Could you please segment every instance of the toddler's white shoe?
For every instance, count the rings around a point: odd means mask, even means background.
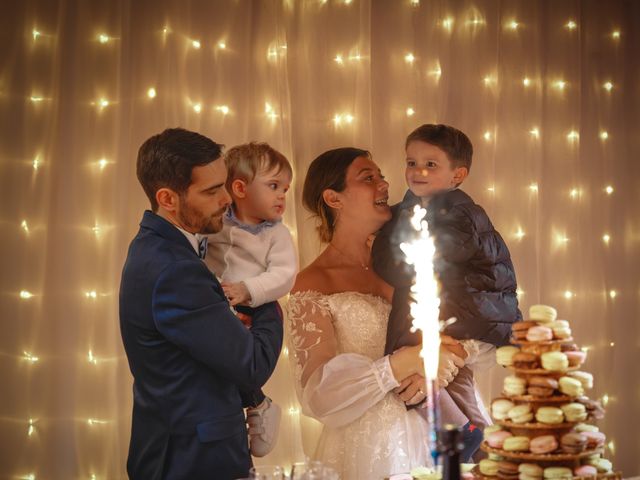
[[[263,457],[272,451],[276,444],[279,428],[281,416],[281,409],[278,405],[273,403],[269,397],[265,397],[265,400],[257,407],[247,409],[247,423],[249,427],[249,444],[251,454],[256,457]]]

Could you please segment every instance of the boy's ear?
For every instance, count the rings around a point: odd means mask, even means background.
[[[246,192],[247,182],[241,179],[234,179],[231,184],[231,194],[236,198],[246,198]]]
[[[169,188],[164,187],[156,190],[155,198],[159,206],[160,207],[169,212],[175,213],[177,209],[179,201],[179,197],[176,192]]]
[[[456,167],[454,171],[454,175],[453,179],[456,185],[460,184],[465,180],[468,175],[468,168],[466,167]]]
[[[335,191],[331,189],[325,189],[322,193],[322,197],[326,205],[330,207],[330,208],[339,209],[342,207],[342,203],[339,194]]]

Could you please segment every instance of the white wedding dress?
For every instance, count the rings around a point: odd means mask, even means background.
[[[400,398],[391,391],[398,385],[392,374],[388,356],[383,356],[390,304],[380,297],[354,292],[345,292],[326,295],[311,291],[290,294],[288,308],[289,334],[296,378],[296,388],[303,413],[320,421],[324,426],[314,457],[335,468],[339,472],[341,480],[378,480],[396,473],[408,473],[413,467],[432,465],[428,445],[429,426],[426,421],[415,409],[408,411]]]

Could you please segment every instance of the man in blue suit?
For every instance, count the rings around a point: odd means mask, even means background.
[[[173,479],[231,479],[247,476],[251,463],[248,447],[242,392],[256,390],[266,382],[274,369],[282,346],[282,320],[280,308],[274,302],[252,310],[252,326],[249,331],[231,311],[221,286],[201,259],[200,235],[218,232],[222,226],[222,216],[231,200],[225,188],[227,172],[221,153],[222,146],[199,134],[181,129],[169,129],[147,140],[140,148],[137,161],[137,176],[151,203],[151,210],[144,213],[138,233],[131,243],[122,275],[120,294],[120,323],[122,336],[134,382],[132,428],[127,468],[130,478],[137,480]]]

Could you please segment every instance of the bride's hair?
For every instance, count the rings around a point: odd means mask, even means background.
[[[323,192],[328,189],[341,192],[346,188],[346,172],[353,161],[358,157],[371,157],[368,151],[350,147],[346,147],[326,151],[313,160],[308,169],[305,179],[302,196],[303,204],[305,208],[318,217],[320,221],[317,230],[322,242],[327,243],[331,241],[334,232],[337,216],[333,209],[326,204],[323,198]]]

